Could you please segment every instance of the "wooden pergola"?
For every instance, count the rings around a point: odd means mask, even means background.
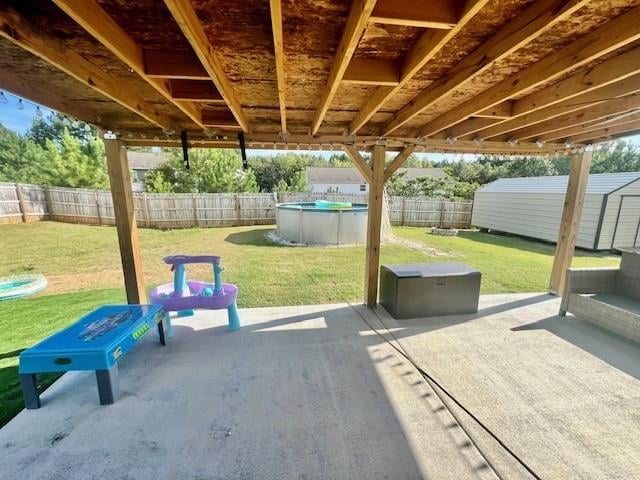
[[[128,301],[141,304],[145,295],[125,146],[181,146],[185,140],[193,147],[238,148],[240,142],[250,148],[284,148],[345,149],[370,186],[365,292],[365,304],[376,304],[383,185],[413,151],[553,155],[574,155],[549,290],[559,294],[572,258],[593,145],[640,130],[640,0],[133,0],[5,0],[0,7],[0,88],[92,124],[103,129]],[[370,163],[359,154],[362,150],[372,150]],[[388,163],[386,151],[400,152]]]

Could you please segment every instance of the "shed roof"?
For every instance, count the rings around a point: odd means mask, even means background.
[[[365,182],[361,174],[353,167],[348,168],[334,167],[307,167],[306,171],[307,181],[313,184],[360,184]],[[404,179],[413,179],[422,177],[447,178],[446,172],[440,168],[401,168],[397,170],[397,174],[404,174]]]
[[[384,136],[397,147],[419,143],[431,151],[490,152],[505,153],[559,151],[565,143],[586,144],[640,130],[640,0],[418,0],[411,2],[392,0],[142,0],[4,0],[0,6],[0,88],[118,133],[131,145],[176,145],[183,129],[195,145],[237,146],[236,133],[244,131],[248,147],[290,143],[310,145],[360,143],[364,148]]]
[[[128,151],[127,156],[129,167],[130,169],[148,170],[156,168],[160,166],[166,162],[166,155],[161,152],[146,152]]]
[[[568,182],[568,176],[541,176],[539,177],[530,177],[502,178],[481,187],[477,192],[488,193],[514,193],[519,194],[538,193],[556,193],[565,194]],[[640,179],[640,172],[626,172],[622,173],[613,173],[593,174],[589,175],[586,194],[608,194]]]

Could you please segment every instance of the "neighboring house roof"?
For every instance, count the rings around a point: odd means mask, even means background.
[[[366,183],[358,171],[354,168],[322,167],[307,167],[306,172],[307,182],[313,184],[359,184]],[[411,179],[428,176],[436,178],[446,178],[447,175],[442,168],[399,168],[398,173],[406,172],[404,179]]]
[[[565,193],[568,182],[568,176],[543,176],[541,177],[530,177],[502,178],[481,187],[477,192],[488,193]],[[615,173],[593,174],[589,175],[586,193],[595,194],[608,194],[637,180],[640,179],[640,172],[627,172],[623,173]]]
[[[158,167],[164,164],[167,159],[164,153],[160,152],[142,152],[128,151],[127,154],[129,168],[133,170],[150,170]]]

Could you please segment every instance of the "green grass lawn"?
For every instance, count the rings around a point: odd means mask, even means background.
[[[17,359],[20,351],[63,327],[100,304],[124,301],[118,245],[115,228],[85,226],[48,222],[0,226],[0,276],[28,272],[42,272],[48,277],[48,289],[38,296],[0,303],[0,425],[4,424],[23,407],[17,372]],[[245,307],[312,304],[359,300],[362,296],[364,269],[364,247],[335,248],[287,247],[272,244],[264,235],[274,227],[250,227],[171,230],[139,230],[146,281],[149,287],[171,281],[172,274],[161,260],[163,256],[175,253],[214,253],[223,256],[224,280],[239,285],[239,306]],[[483,273],[482,293],[546,291],[553,255],[552,245],[509,237],[475,232],[462,232],[459,237],[436,237],[419,228],[395,228],[394,232],[405,244],[386,244],[381,249],[382,263],[461,261],[476,267]],[[574,266],[610,266],[619,264],[619,258],[613,255],[578,252],[574,260]],[[210,278],[210,268],[199,267],[189,270],[189,278]],[[57,376],[42,376],[42,388],[46,388]]]

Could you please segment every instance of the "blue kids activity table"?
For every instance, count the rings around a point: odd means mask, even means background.
[[[47,372],[63,372],[77,370],[95,370],[100,401],[102,405],[114,403],[118,395],[118,360],[128,353],[142,337],[157,325],[161,344],[165,346],[165,333],[170,321],[168,313],[159,305],[112,305],[99,307],[62,331],[54,334],[20,354],[19,371],[26,409],[35,409],[41,407],[37,387],[36,374]]]

